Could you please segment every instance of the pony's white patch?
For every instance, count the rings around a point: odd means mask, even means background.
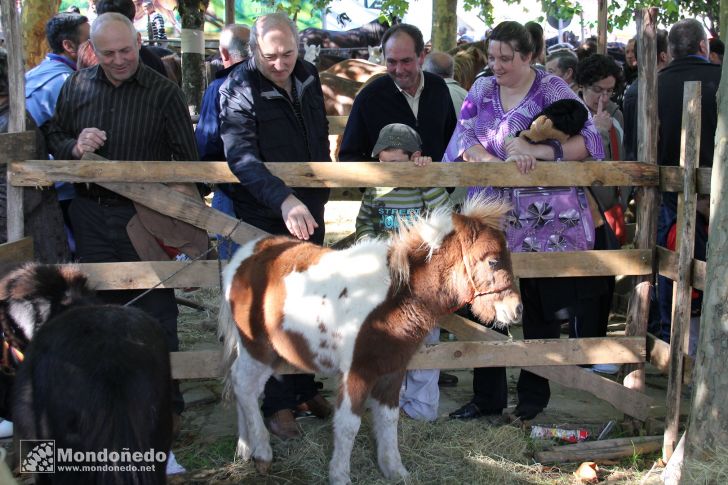
[[[284,279],[286,294],[283,310],[284,314],[282,329],[302,334],[313,352],[318,355],[318,360],[326,359],[333,364],[332,368],[346,371],[350,368],[356,337],[364,321],[374,308],[385,300],[390,284],[390,277],[387,262],[388,244],[383,240],[366,240],[346,250],[328,252],[322,256],[318,263],[309,267],[305,271],[289,273]],[[329,370],[322,368],[322,372]]]
[[[49,302],[42,300],[28,301],[30,300],[22,300],[18,301],[10,301],[9,313],[15,323],[19,326],[25,337],[29,340],[33,338],[35,328],[45,322],[50,311],[50,306]],[[36,312],[39,308],[40,312],[40,320],[37,319]]]
[[[342,378],[342,399],[340,404],[334,415],[334,450],[329,466],[329,480],[331,484],[346,484],[351,483],[349,478],[351,454],[355,438],[359,430],[361,423],[361,417],[353,413],[351,399],[346,385],[348,376],[346,372]]]
[[[377,401],[372,399],[370,403],[377,447],[378,462],[380,469],[386,478],[390,480],[407,477],[408,473],[401,461],[401,456],[398,447],[397,425],[399,418],[399,407],[390,407],[382,404]]]

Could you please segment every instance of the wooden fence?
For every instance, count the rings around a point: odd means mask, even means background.
[[[413,170],[411,164],[346,163],[268,163],[267,167],[290,186],[342,188],[372,186],[555,186],[572,185],[637,186],[646,191],[681,191],[681,214],[678,231],[682,236],[676,253],[660,248],[568,253],[513,253],[514,272],[521,277],[557,277],[623,275],[650,276],[657,272],[678,281],[678,302],[683,302],[691,287],[704,289],[705,263],[693,260],[687,244],[691,241],[690,226],[694,226],[694,194],[709,192],[710,170],[696,169],[697,152],[694,147],[685,150],[683,167],[668,168],[637,162],[567,162],[539,164],[533,172],[524,176],[511,164],[433,164],[425,169]],[[628,321],[627,337],[513,341],[502,335],[455,315],[444,317],[439,324],[458,336],[459,341],[440,343],[417,352],[409,368],[457,368],[503,366],[524,367],[557,383],[587,391],[605,400],[629,416],[642,420],[662,414],[661,406],[642,393],[576,366],[582,364],[609,363],[643,364],[656,349],[662,363],[669,354],[671,395],[667,403],[668,429],[677,421],[675,388],[679,389],[683,352],[680,344],[684,339],[684,305],[676,304],[676,326],[672,352],[667,352],[657,340],[646,338],[643,322]],[[160,212],[215,233],[227,234],[238,243],[263,235],[262,231],[217,211],[165,186],[163,182],[236,182],[225,162],[130,162],[94,160],[68,161],[29,160],[11,162],[8,166],[8,181],[15,187],[31,187],[49,185],[55,181],[94,182]],[[161,283],[163,288],[198,287],[218,287],[219,269],[216,262],[195,262],[143,262],[84,264],[80,266],[98,289],[144,289]],[[174,376],[179,379],[213,378],[222,375],[220,351],[195,352],[176,352],[171,355]],[[23,145],[28,146],[26,134],[0,136],[0,150],[13,145],[17,159],[22,160]],[[686,125],[686,141],[699,139],[693,121]],[[291,367],[281,367],[280,372],[298,372]]]

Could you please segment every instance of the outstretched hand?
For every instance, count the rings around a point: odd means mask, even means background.
[[[291,234],[299,239],[306,240],[313,234],[318,225],[308,209],[301,201],[291,193],[283,202],[281,206],[282,217],[285,223],[287,228]]]

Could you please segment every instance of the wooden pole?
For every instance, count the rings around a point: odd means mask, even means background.
[[[235,0],[225,0],[225,25],[235,24]]]
[[[22,36],[18,12],[15,7],[15,1],[4,0],[0,4],[6,49],[8,53],[9,108],[8,133],[26,132],[25,103],[25,87]],[[15,187],[7,183],[7,198],[6,202],[7,216],[7,241],[12,242],[24,237],[24,227],[23,188]]]
[[[653,9],[647,9],[636,13],[638,32],[639,63],[638,68],[638,117],[640,121],[638,129],[638,160],[655,167],[657,155],[657,112],[656,39],[657,11]],[[641,187],[638,191],[637,226],[635,244],[637,248],[655,250],[656,240],[658,197],[657,189],[652,187]],[[626,335],[646,337],[649,311],[649,294],[654,281],[653,277],[635,277],[635,290],[632,294],[630,308],[627,318]],[[627,366],[624,383],[627,387],[644,392],[645,386],[644,364]]]
[[[718,94],[718,119],[715,136],[715,147],[711,185],[710,234],[707,256],[707,271],[700,327],[700,338],[696,358],[696,366],[693,381],[693,396],[686,440],[686,465],[690,466],[693,460],[702,460],[714,458],[722,450],[728,449],[728,421],[726,414],[728,399],[728,374],[725,369],[728,358],[728,287],[725,282],[728,271],[728,176],[726,172],[728,168],[728,85],[721,83]],[[728,64],[723,64],[722,79],[728,79]],[[728,29],[728,25],[721,23],[721,29]]]
[[[597,53],[606,55],[607,51],[607,32],[608,28],[607,21],[607,0],[599,0],[598,5],[598,38]]]
[[[684,188],[678,198],[677,225],[678,269],[677,280],[674,286],[670,350],[670,363],[666,403],[667,412],[663,448],[663,461],[667,462],[672,455],[678,440],[678,434],[682,384],[683,358],[683,338],[689,327],[692,289],[690,284],[691,278],[691,268],[694,251],[696,196],[695,171],[699,159],[701,124],[701,89],[700,82],[685,82],[683,101],[680,166],[684,169]]]

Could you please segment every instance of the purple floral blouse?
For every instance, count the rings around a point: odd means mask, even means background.
[[[518,105],[505,113],[500,102],[500,89],[495,77],[479,78],[472,86],[463,104],[457,126],[443,157],[443,162],[462,161],[463,151],[480,143],[488,152],[502,160],[506,160],[505,143],[507,138],[515,135],[520,131],[528,129],[534,117],[547,106],[561,99],[579,99],[566,83],[558,77],[535,69],[536,77],[528,93]],[[604,159],[604,151],[600,135],[593,123],[590,116],[580,133],[584,138],[586,147],[591,158],[599,160]]]

